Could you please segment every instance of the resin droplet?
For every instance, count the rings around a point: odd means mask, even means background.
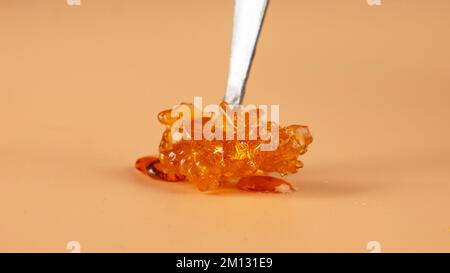
[[[147,157],[143,157],[138,159],[135,164],[136,169],[137,169],[143,173],[153,178],[160,179],[165,181],[174,182],[183,181],[185,180],[185,176],[179,174],[173,173],[166,173],[162,170],[162,166],[158,157],[148,156]]]
[[[269,176],[248,176],[240,179],[238,183],[237,182],[237,187],[243,190],[252,191],[266,192],[281,193],[286,193],[295,191],[295,188],[289,183],[281,179]]]

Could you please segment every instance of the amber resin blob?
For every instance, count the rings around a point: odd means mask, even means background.
[[[245,129],[245,140],[239,140],[237,126],[238,114],[231,117],[225,114],[210,129],[213,133],[220,132],[222,138],[206,139],[194,139],[195,130],[199,128],[194,125],[198,120],[193,113],[189,118],[191,122],[189,130],[182,126],[175,131],[178,135],[174,137],[173,125],[183,116],[179,113],[174,115],[175,108],[159,112],[158,119],[165,127],[159,149],[159,157],[144,157],[137,160],[136,168],[143,173],[151,177],[171,182],[184,181],[192,182],[202,191],[212,191],[224,187],[232,186],[243,190],[265,192],[290,192],[295,189],[291,184],[281,179],[269,176],[272,172],[284,176],[295,172],[304,165],[297,158],[306,152],[308,146],[313,140],[307,126],[293,125],[281,127],[271,121],[265,123],[260,120],[261,112],[256,110],[257,126],[253,127],[249,126],[251,113],[244,113]],[[270,137],[274,137],[273,132],[276,127],[277,131],[278,145],[272,150],[262,149],[263,145],[270,142],[270,138],[262,138],[259,134],[254,138],[249,137],[253,131],[248,128],[259,129],[259,126],[264,126]],[[202,130],[214,116],[205,117],[201,113]],[[192,104],[180,104],[191,109],[192,113],[196,111]],[[236,137],[232,140],[227,137],[227,130]],[[230,122],[235,126],[218,126],[217,124],[229,124]],[[180,137],[185,135],[190,132],[191,138]],[[222,102],[221,107],[225,110],[226,104]]]

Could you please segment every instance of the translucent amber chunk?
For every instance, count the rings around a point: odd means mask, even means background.
[[[245,140],[226,140],[229,138],[206,140],[208,139],[179,138],[175,139],[171,128],[181,116],[173,115],[173,109],[163,111],[158,114],[159,121],[166,127],[163,133],[159,148],[159,158],[151,157],[140,158],[136,163],[136,168],[147,175],[169,181],[179,181],[186,180],[196,184],[201,191],[215,190],[226,184],[231,184],[243,190],[270,192],[289,192],[295,189],[285,180],[266,176],[271,173],[278,173],[283,176],[295,172],[304,165],[297,158],[306,152],[308,146],[313,140],[307,126],[293,125],[281,127],[273,123],[258,123],[258,127],[264,124],[271,137],[276,127],[278,131],[278,144],[275,149],[268,151],[261,148],[263,144],[267,144],[269,140],[264,140],[259,135],[253,139],[249,137],[252,133],[246,125]],[[195,135],[195,122],[199,120],[192,115],[190,119],[191,123],[190,129],[181,127],[178,133],[183,136],[189,132],[191,136]],[[212,131],[222,130],[222,136],[225,136],[230,127],[218,128],[213,127]],[[201,117],[202,130],[211,117]],[[245,118],[245,124],[250,124],[248,114]],[[193,104],[181,104],[192,109]],[[237,120],[234,116],[231,121],[235,125]],[[236,130],[232,128],[232,134],[237,135]],[[261,113],[257,112],[258,120]],[[222,107],[227,106],[223,102]],[[224,123],[228,122],[224,117]]]

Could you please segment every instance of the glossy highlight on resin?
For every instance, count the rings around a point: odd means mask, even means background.
[[[223,140],[216,139],[208,140],[181,139],[177,140],[173,137],[172,126],[179,118],[172,114],[173,109],[158,113],[158,119],[165,127],[159,147],[159,157],[144,157],[137,160],[136,168],[143,173],[151,177],[167,181],[188,181],[194,184],[202,191],[213,191],[225,186],[231,185],[243,190],[266,192],[278,192],[282,193],[294,191],[294,187],[284,180],[269,176],[272,173],[277,173],[283,176],[297,172],[304,164],[297,158],[306,152],[308,146],[312,141],[312,137],[307,127],[300,125],[291,125],[284,128],[270,122],[262,123],[259,119],[261,114],[257,112],[258,126],[265,126],[270,135],[276,127],[279,131],[279,142],[277,148],[271,151],[262,150],[260,145],[269,142],[258,136],[253,140],[228,140],[224,137]],[[223,126],[223,128],[212,128],[214,132],[219,129],[225,135],[229,127]],[[194,135],[194,115],[192,115],[190,133]],[[203,125],[212,118],[203,116],[202,121]],[[236,116],[231,118],[232,122],[236,125],[237,120]],[[245,123],[249,124],[249,116],[245,115]],[[246,130],[246,139],[248,139],[249,131],[247,125]],[[192,108],[193,104],[181,104]],[[183,134],[185,128],[181,128],[180,134]],[[235,136],[237,130],[233,128]],[[223,102],[222,107],[227,106]],[[224,117],[224,124],[227,122]]]

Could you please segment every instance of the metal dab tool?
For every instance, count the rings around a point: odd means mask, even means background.
[[[230,62],[227,86],[226,92],[224,97],[224,101],[231,105],[238,105],[242,103],[245,93],[245,87],[254,55],[256,46],[264,18],[267,5],[269,0],[235,0],[235,4],[231,50]]]

